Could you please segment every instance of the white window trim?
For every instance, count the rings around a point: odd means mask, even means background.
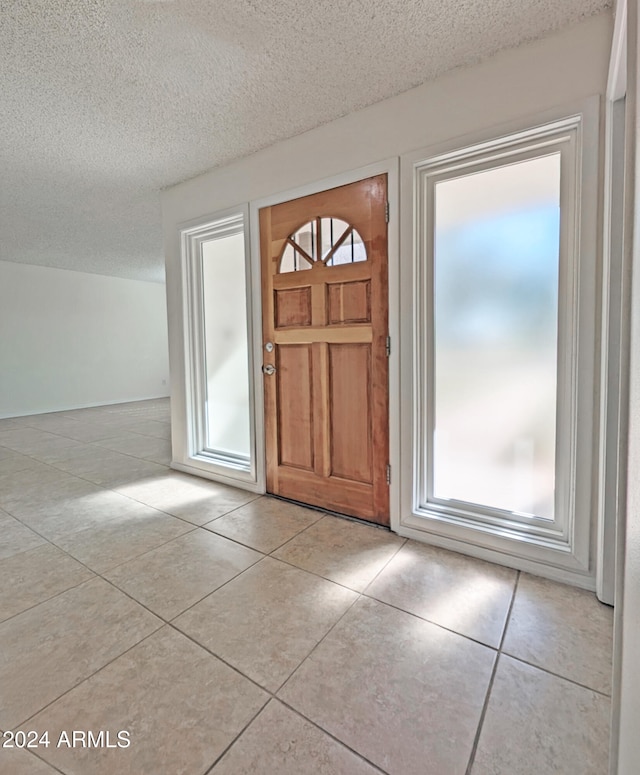
[[[460,161],[457,154],[443,156],[415,166],[416,246],[415,260],[417,331],[433,331],[433,286],[434,246],[431,227],[425,228],[428,222],[433,223],[434,189],[438,182],[459,176],[461,172],[477,172],[493,169],[498,165],[525,161],[556,153],[561,153],[562,181],[560,197],[563,216],[561,220],[559,298],[565,303],[560,308],[558,340],[566,345],[560,347],[557,376],[558,388],[558,437],[556,443],[556,455],[559,461],[569,461],[569,465],[560,465],[556,482],[556,521],[533,517],[526,517],[489,507],[475,506],[451,499],[447,502],[435,497],[433,491],[433,465],[434,407],[431,398],[434,375],[434,342],[431,336],[417,342],[415,374],[415,410],[421,432],[415,433],[414,454],[419,462],[419,475],[414,496],[414,513],[464,524],[471,522],[479,529],[521,532],[530,540],[546,545],[567,544],[572,527],[567,518],[573,511],[573,477],[567,475],[573,469],[576,414],[573,404],[576,389],[573,365],[577,343],[576,291],[578,270],[573,236],[575,219],[576,178],[574,160],[579,123],[573,119],[546,127],[543,134],[526,133],[524,137],[511,138],[493,152],[474,149]],[[424,213],[424,228],[420,215]]]
[[[437,147],[423,149],[401,156],[402,199],[405,204],[402,227],[403,253],[413,252],[413,262],[404,262],[401,281],[403,298],[412,305],[402,320],[403,444],[403,472],[401,517],[391,526],[400,534],[562,580],[592,589],[594,584],[592,553],[594,503],[592,496],[594,449],[598,444],[594,436],[595,382],[596,262],[598,207],[598,97],[573,108],[554,111],[532,120]],[[575,143],[575,170],[567,166],[567,153],[563,154],[561,202],[575,201],[575,230],[561,232],[561,251],[576,260],[574,268],[561,260],[561,267],[569,272],[560,281],[559,297],[575,300],[560,307],[559,341],[566,340],[572,356],[558,363],[560,417],[570,417],[556,443],[559,462],[569,456],[571,476],[558,479],[559,496],[569,519],[563,524],[540,520],[498,519],[496,511],[486,509],[479,519],[478,513],[425,501],[425,490],[419,486],[425,480],[424,438],[428,439],[425,395],[420,376],[431,357],[429,338],[416,336],[418,331],[426,331],[424,311],[429,298],[428,255],[419,240],[418,219],[407,204],[413,201],[417,216],[428,203],[424,198],[423,181],[453,168],[486,161],[489,167],[498,159],[516,159],[553,153],[564,137],[564,143]]]
[[[629,379],[630,303],[630,267],[624,253],[624,231],[626,139],[627,47],[627,15],[626,0],[620,0],[617,4],[604,112],[604,151],[602,291],[601,368],[600,403],[599,496],[597,555],[597,595],[601,601],[613,605],[616,597],[616,560],[617,546],[625,518],[626,470],[628,410],[625,387]]]
[[[251,354],[253,337],[253,309],[251,289],[252,285],[248,207],[244,205],[217,212],[180,226],[181,271],[182,271],[185,395],[186,422],[181,428],[184,437],[180,446],[182,452],[180,459],[172,461],[173,468],[258,492],[262,491],[259,457],[257,453],[255,383],[251,376],[253,372],[253,358]],[[248,464],[225,459],[205,449],[206,360],[205,356],[202,272],[202,244],[219,236],[244,233],[247,319],[247,333],[249,349],[249,376],[250,458]]]

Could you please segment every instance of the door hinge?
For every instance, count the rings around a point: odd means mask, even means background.
[[[389,223],[390,217],[390,205],[389,201],[385,201],[385,219],[386,223]]]
[[[386,470],[386,481],[387,485],[391,485],[391,465],[387,463]]]
[[[391,353],[391,337],[387,335],[386,340],[386,353],[387,357],[389,357]]]

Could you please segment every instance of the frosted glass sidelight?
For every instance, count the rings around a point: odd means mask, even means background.
[[[250,417],[248,348],[244,234],[238,234],[215,238],[202,243],[202,274],[206,377],[206,419],[205,450],[241,462],[248,462],[250,457]]]
[[[557,153],[438,182],[435,187],[434,285],[434,394],[433,497],[552,519],[554,514],[560,217],[560,154]]]

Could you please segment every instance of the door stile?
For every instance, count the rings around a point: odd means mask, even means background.
[[[317,475],[325,478],[331,475],[330,422],[329,363],[328,359],[329,347],[327,343],[316,342],[312,344],[313,394],[314,423],[317,430],[314,440],[315,447],[314,468]]]
[[[374,499],[388,514],[389,510],[389,484],[387,476],[389,461],[389,384],[388,380],[389,368],[389,357],[387,353],[387,340],[389,328],[388,317],[388,261],[378,262],[374,270],[378,275],[372,283],[371,298],[372,309],[384,310],[384,319],[374,332],[372,344],[372,377],[378,389],[373,391],[373,401],[372,448],[374,452],[374,462],[373,481]],[[373,204],[377,211],[372,218],[374,229],[372,236],[372,243],[374,247],[380,244],[387,253],[387,194],[386,187],[381,187]]]
[[[278,427],[277,387],[274,380],[264,379],[264,406],[265,418],[274,418],[273,422],[265,422],[265,446],[267,451],[278,451],[277,427]],[[265,342],[274,340],[267,338],[273,334],[272,325],[274,318],[274,293],[262,294],[262,305],[263,329],[265,340],[262,344],[263,358],[263,363],[271,362],[278,367],[277,358],[277,348],[269,354],[265,351]],[[271,244],[271,211],[268,207],[259,212],[261,256],[270,256]],[[277,492],[277,466],[266,465],[266,483],[268,492]],[[262,277],[264,282],[266,263],[263,257]]]

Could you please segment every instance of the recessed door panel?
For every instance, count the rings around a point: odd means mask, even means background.
[[[275,328],[307,326],[311,325],[312,313],[312,296],[310,287],[296,288],[277,290],[274,291],[275,295],[274,303],[275,313]]]
[[[371,376],[371,359],[370,344],[339,344],[329,346],[330,414],[331,454],[331,475],[362,482],[372,483],[372,423],[370,394]]]
[[[312,470],[314,461],[313,428],[314,424],[312,394],[313,369],[311,355],[311,347],[307,345],[285,345],[278,349],[277,368],[278,418],[279,464]]]
[[[344,283],[331,283],[328,287],[328,322],[332,324],[353,323],[371,323],[371,285],[369,280]]]

